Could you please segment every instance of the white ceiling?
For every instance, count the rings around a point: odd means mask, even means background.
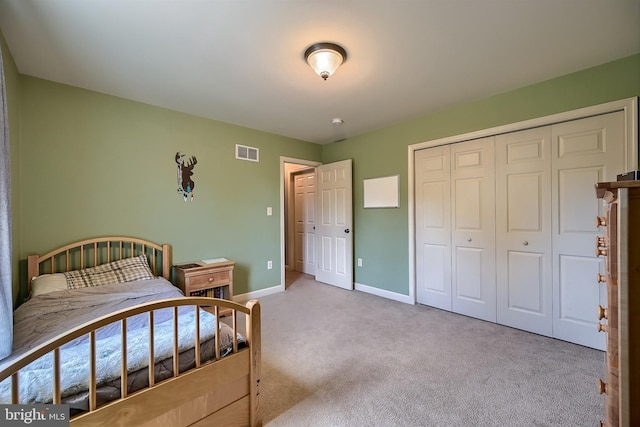
[[[478,99],[614,60],[640,52],[640,0],[631,0],[239,0],[0,0],[0,25],[20,73],[251,128],[322,144],[346,138],[455,105]],[[307,46],[320,41],[338,42],[348,51],[348,59],[327,82],[314,74],[302,57]],[[334,117],[345,119],[342,126],[331,125]]]

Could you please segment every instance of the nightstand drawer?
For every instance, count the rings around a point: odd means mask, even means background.
[[[205,288],[229,282],[230,278],[230,271],[222,271],[220,272],[208,273],[197,275],[191,276],[189,279],[189,284],[191,289]]]
[[[176,286],[181,289],[186,296],[191,296],[215,298],[221,298],[233,301],[233,270],[235,262],[230,260],[225,260],[217,263],[205,263],[201,261],[197,261],[173,266],[176,273]],[[232,310],[220,310],[220,316],[230,315]]]

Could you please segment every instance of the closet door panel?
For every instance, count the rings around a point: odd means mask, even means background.
[[[450,268],[450,258],[449,254],[450,248],[448,245],[423,244],[422,249],[423,255],[422,259],[423,271],[422,290],[427,296],[428,302],[432,302],[436,299],[450,299],[450,276],[447,269]],[[450,310],[450,304],[443,303],[441,308]]]
[[[416,214],[416,292],[417,302],[423,304],[451,311],[451,243],[450,150],[450,146],[440,146],[415,152]]]
[[[494,138],[490,137],[455,144],[451,147],[452,241],[452,311],[481,319],[496,322],[495,251],[495,189],[494,166]]]
[[[532,172],[512,173],[503,177],[506,188],[506,211],[504,215],[506,222],[503,226],[503,229],[513,233],[507,236],[503,236],[514,240],[518,237],[517,233],[525,233],[529,232],[534,233],[533,237],[540,237],[540,233],[544,233],[544,214],[543,210],[545,206],[544,199],[546,196],[543,194],[545,190],[546,179],[543,172],[537,171]]]
[[[543,319],[545,315],[545,310],[544,297],[545,293],[544,284],[544,254],[532,252],[525,252],[513,250],[507,253],[508,260],[507,262],[508,276],[506,293],[507,295],[507,308],[514,313],[521,312],[531,316],[536,316]]]
[[[616,181],[616,175],[625,171],[624,136],[624,119],[622,111],[553,125],[552,127],[553,147],[552,167],[553,177],[553,249],[554,263],[553,282],[554,308],[553,325],[554,337],[602,350],[606,347],[605,335],[597,331],[597,318],[593,313],[593,307],[607,306],[605,288],[596,282],[597,274],[604,273],[603,261],[595,256],[595,240],[599,230],[593,225],[593,218],[603,214],[601,200],[593,200],[594,183],[605,181]]]
[[[496,136],[496,228],[497,322],[506,325],[550,336],[552,332],[551,198],[550,158],[551,154],[551,127],[544,127]]]
[[[597,318],[594,314],[594,307],[601,305],[606,306],[606,293],[605,286],[601,286],[601,292],[584,292],[584,287],[600,274],[604,274],[603,260],[598,258],[563,255],[559,260],[559,270],[561,287],[558,297],[557,316],[567,322],[573,322],[579,324],[586,322],[590,324],[596,323],[593,330],[597,330]],[[573,338],[569,340],[576,342]]]
[[[456,262],[455,266],[456,284],[455,298],[459,300],[465,300],[471,303],[475,303],[484,304],[483,281],[481,275],[483,262],[482,258],[483,250],[474,248],[462,247],[456,247],[456,251],[455,256]]]

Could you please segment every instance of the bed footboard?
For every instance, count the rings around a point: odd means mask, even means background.
[[[114,425],[123,426],[146,425],[169,425],[173,426],[200,425],[220,425],[219,420],[224,419],[224,425],[235,426],[262,426],[262,418],[259,392],[261,365],[260,304],[254,299],[244,306],[227,300],[196,297],[163,300],[140,305],[111,314],[82,325],[33,349],[0,371],[0,382],[10,377],[12,394],[11,403],[21,403],[19,392],[20,370],[46,354],[53,353],[53,402],[41,402],[58,404],[62,402],[60,386],[60,347],[74,339],[88,335],[90,345],[89,370],[89,410],[71,418],[71,425],[93,426]],[[174,322],[173,377],[156,383],[153,369],[149,369],[149,386],[133,393],[127,394],[127,318],[142,314],[149,315],[149,366],[154,366],[153,311],[167,308],[174,309]],[[232,315],[224,319],[233,330],[233,351],[224,357],[220,353],[220,333],[215,334],[215,358],[210,361],[200,361],[200,342],[199,321],[196,321],[194,349],[196,355],[194,368],[184,372],[178,372],[178,310],[179,306],[193,306],[197,314],[202,306],[215,313],[215,330],[220,331],[220,321],[219,310],[232,309]],[[115,322],[120,322],[122,326],[121,377],[121,398],[100,406],[96,405],[96,330]],[[237,318],[245,316],[245,348],[238,348]]]

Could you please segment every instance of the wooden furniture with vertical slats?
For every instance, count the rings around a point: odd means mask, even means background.
[[[262,426],[259,390],[261,363],[260,308],[259,301],[249,301],[246,306],[225,300],[200,297],[181,297],[158,300],[120,310],[79,325],[38,345],[6,364],[0,366],[0,382],[10,381],[10,401],[1,403],[18,403],[22,400],[19,387],[22,369],[47,354],[52,353],[53,403],[62,403],[60,386],[62,346],[78,338],[88,336],[89,348],[89,399],[88,410],[71,417],[71,425],[110,425],[114,426],[155,425],[185,426],[192,425]],[[145,254],[153,274],[169,279],[171,267],[171,249],[169,245],[159,245],[141,239],[121,237],[103,237],[70,244],[41,256],[35,255],[28,257],[29,288],[32,277],[92,267],[113,261]],[[154,312],[167,308],[173,310],[173,376],[160,382],[154,381],[154,369],[149,369],[149,385],[135,391],[127,392],[127,320],[141,314],[149,316],[149,367],[154,364]],[[122,384],[120,398],[96,406],[96,359],[102,356],[96,349],[96,330],[120,322],[121,328],[120,380]],[[211,310],[216,316],[213,330],[220,331],[219,315],[223,310],[231,313],[232,341],[232,351],[225,355],[221,354],[219,332],[215,334],[215,356],[210,360],[200,361],[200,326],[198,313],[201,308]],[[195,309],[195,367],[184,371],[178,369],[178,307],[191,306]],[[245,346],[239,347],[237,317],[245,320]]]
[[[605,235],[596,238],[596,255],[605,257],[605,275],[598,275],[598,282],[606,283],[608,300],[607,307],[597,306],[597,314],[601,321],[598,326],[599,330],[607,334],[606,360],[605,378],[599,381],[598,386],[600,393],[605,395],[605,406],[603,426],[610,427],[640,426],[640,181],[621,181],[619,182],[604,182],[596,184],[596,196],[606,202],[606,211],[605,216],[597,218],[596,225],[604,229]]]

